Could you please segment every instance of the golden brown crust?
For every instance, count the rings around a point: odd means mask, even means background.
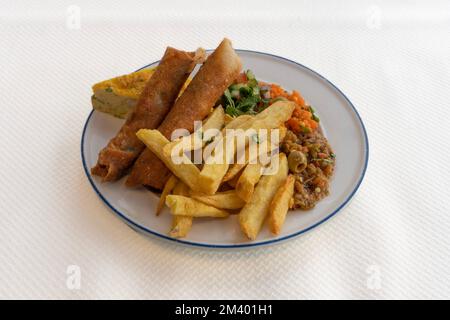
[[[187,52],[168,47],[160,63],[152,76],[147,83],[137,103],[135,110],[128,118],[116,136],[110,140],[107,146],[100,151],[97,164],[91,169],[91,173],[102,177],[104,181],[113,181],[118,179],[124,175],[126,171],[134,162],[144,149],[144,144],[137,138],[135,133],[142,128],[154,129],[161,123],[173,104],[178,95],[180,90],[197,63],[203,59],[202,54],[204,53],[201,49],[196,52]]]
[[[207,116],[217,100],[219,99],[225,90],[238,76],[242,68],[241,61],[233,49],[231,43],[228,39],[224,39],[212,54],[208,58],[194,78],[183,93],[178,99],[175,104],[158,129],[168,140],[175,129],[183,128],[192,132],[194,128],[194,121],[203,119]],[[150,150],[146,149],[141,154],[132,169],[131,173],[126,182],[128,186],[145,185],[160,189],[165,183],[170,175],[170,173],[164,165]]]

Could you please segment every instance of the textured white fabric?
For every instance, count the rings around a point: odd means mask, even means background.
[[[107,3],[80,0],[25,2],[11,0],[0,3],[0,171],[0,298],[7,298],[289,298],[450,298],[450,220],[449,173],[450,29],[450,3],[446,1],[394,3],[390,1],[345,1],[327,1],[293,2],[267,1],[154,1],[114,1]],[[90,85],[98,81],[134,70],[160,58],[166,45],[189,49],[199,47],[212,48],[225,36],[232,38],[235,47],[269,52],[299,61],[324,75],[345,92],[360,112],[368,131],[371,152],[366,178],[352,203],[332,220],[307,235],[277,246],[235,251],[198,249],[147,238],[133,231],[107,209],[93,191],[82,169],[80,157],[80,139],[83,125],[90,111]],[[81,273],[80,288],[73,284],[73,264]]]

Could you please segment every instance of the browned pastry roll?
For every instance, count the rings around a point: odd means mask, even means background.
[[[165,117],[174,103],[183,85],[194,68],[196,64],[203,61],[205,54],[203,49],[199,49],[195,52],[187,52],[168,47],[163,57],[155,71],[148,81],[138,101],[135,109],[130,115],[116,136],[110,140],[106,147],[100,151],[96,166],[91,169],[92,174],[102,177],[104,181],[113,181],[122,177],[145,148],[144,144],[136,137],[136,132],[141,128],[153,129],[158,127]]]
[[[240,59],[232,47],[230,40],[224,39],[211,55],[207,59],[186,89],[176,102],[158,129],[166,138],[170,139],[172,132],[176,129],[183,128],[192,132],[194,128],[194,121],[203,119],[208,115],[215,103],[238,76],[242,68]],[[163,187],[170,174],[169,170],[165,166],[149,149],[145,149],[136,161],[126,182],[128,186],[144,185],[159,189]]]

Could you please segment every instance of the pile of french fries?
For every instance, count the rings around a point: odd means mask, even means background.
[[[173,237],[185,237],[191,229],[194,218],[210,217],[215,218],[226,218],[231,214],[238,214],[241,229],[250,240],[255,240],[266,219],[268,221],[271,232],[276,235],[280,233],[294,193],[294,177],[289,172],[286,154],[274,152],[278,162],[277,170],[269,175],[264,175],[267,165],[254,160],[249,148],[250,143],[247,138],[242,161],[231,161],[237,157],[236,148],[227,148],[226,145],[237,141],[227,141],[228,136],[224,134],[215,137],[214,145],[223,144],[223,160],[218,163],[204,159],[201,164],[194,164],[184,153],[180,154],[183,163],[176,163],[172,157],[174,149],[180,143],[188,143],[193,152],[199,149],[207,148],[211,139],[202,137],[199,144],[195,136],[198,131],[170,142],[157,130],[141,129],[136,134],[155,155],[163,161],[173,174],[166,183],[161,195],[156,211],[159,215],[166,204],[173,216],[172,225],[169,235]],[[283,140],[286,130],[284,124],[291,116],[296,104],[289,101],[278,101],[256,115],[243,115],[233,118],[225,114],[221,106],[216,107],[202,125],[202,130],[215,129],[224,133],[226,129],[258,130],[263,129],[270,130],[279,129],[279,142]],[[275,150],[267,150],[271,154]]]

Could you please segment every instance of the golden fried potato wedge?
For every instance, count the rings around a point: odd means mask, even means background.
[[[166,197],[166,204],[170,209],[172,214],[177,216],[200,217],[210,217],[225,218],[229,216],[228,212],[205,204],[199,201],[185,196],[174,195],[170,195]]]
[[[251,200],[254,190],[255,186],[260,179],[262,171],[262,166],[258,163],[256,164],[248,164],[243,171],[238,180],[236,186],[236,192],[239,197],[247,203]]]
[[[175,164],[172,159],[171,156],[163,151],[164,146],[170,142],[157,130],[141,129],[136,133],[139,139],[159,158],[163,161],[165,165],[169,168],[171,172],[192,189],[195,190],[199,187],[197,181],[200,172],[198,168],[184,155],[182,155],[183,163],[179,164]]]
[[[165,204],[165,200],[167,195],[170,194],[175,187],[178,182],[179,181],[177,177],[173,175],[171,175],[171,176],[166,183],[161,194],[157,207],[156,211],[156,215],[159,215]]]
[[[272,233],[276,235],[280,233],[282,227],[285,221],[286,215],[289,209],[290,203],[294,193],[294,185],[295,179],[293,175],[289,175],[284,183],[281,187],[276,193],[270,205],[269,214],[269,227]]]
[[[201,202],[219,209],[229,209],[233,210],[235,209],[239,209],[243,207],[245,203],[237,194],[235,190],[228,190],[230,191],[218,192],[213,195],[190,194],[192,198]]]
[[[200,191],[207,195],[211,195],[217,192],[223,177],[227,170],[228,170],[229,164],[234,156],[234,147],[232,151],[228,146],[235,142],[233,141],[228,141],[226,134],[226,130],[241,128],[244,124],[249,126],[254,117],[249,115],[242,115],[230,121],[222,131],[222,137],[213,144],[217,145],[221,144],[223,152],[221,160],[219,163],[208,163],[208,158],[200,173],[198,183]]]
[[[251,115],[241,115],[228,121],[224,129],[223,128],[223,133],[224,133],[226,129],[235,129],[240,127],[247,121],[253,118],[253,116]]]
[[[252,240],[256,239],[257,236],[260,231],[265,219],[269,212],[271,202],[275,194],[286,179],[288,172],[288,166],[286,157],[284,153],[282,153],[276,156],[279,157],[279,164],[277,172],[275,174],[262,176],[255,189],[251,199],[241,210],[239,214],[239,220],[241,228],[247,237]]]
[[[186,237],[190,230],[192,226],[193,221],[193,217],[185,216],[173,216],[172,221],[172,227],[169,235],[176,238]],[[185,196],[189,196],[190,192],[189,187],[180,180],[173,190],[173,194]]]
[[[176,238],[181,238],[186,237],[189,232],[191,229],[193,221],[193,217],[183,216],[173,216],[172,225],[172,227],[169,233],[170,236]]]
[[[206,143],[203,138],[204,133],[211,129],[221,130],[224,125],[224,121],[225,115],[223,107],[219,105],[213,110],[207,119],[205,119],[202,125],[202,130],[193,132],[191,135],[180,138],[173,141],[168,144],[164,147],[164,151],[171,150],[180,143],[183,143],[183,147],[184,151],[195,150],[203,147]]]

